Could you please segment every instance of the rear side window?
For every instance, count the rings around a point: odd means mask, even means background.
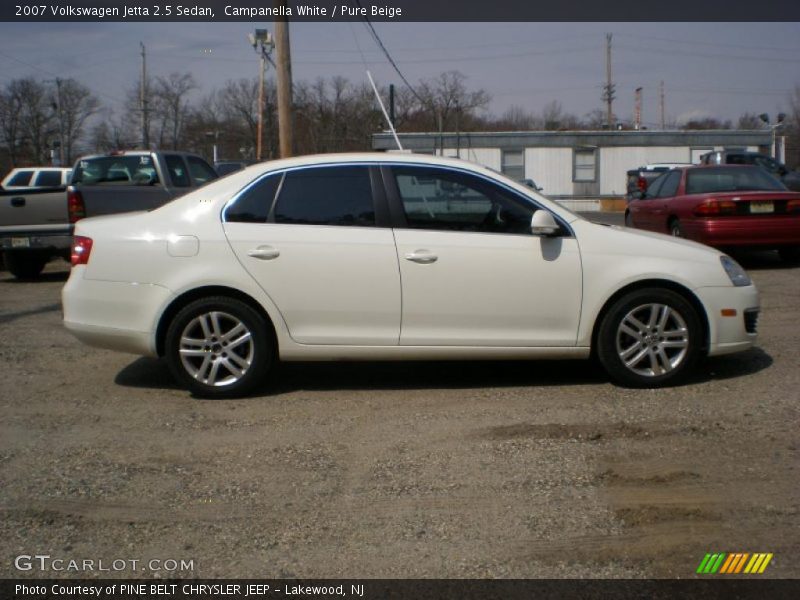
[[[188,156],[187,161],[190,173],[193,179],[197,185],[201,185],[218,178],[217,173],[204,161],[198,157]]]
[[[61,185],[62,175],[60,171],[46,170],[48,171],[40,171],[37,176],[34,185],[44,187],[57,187]]]
[[[658,192],[658,197],[661,198],[672,197],[676,195],[679,186],[681,175],[680,171],[673,171],[663,177],[664,180]]]
[[[191,185],[186,166],[181,156],[177,155],[166,155],[165,160],[172,182],[175,187],[188,187]]]
[[[79,161],[74,171],[71,183],[86,185],[111,184],[130,185],[151,185],[159,182],[151,155],[127,155],[125,156],[107,156],[83,159]]]
[[[307,168],[286,173],[274,207],[272,220],[276,223],[351,226],[375,226],[375,214],[371,186],[368,168],[364,166],[337,166]]]
[[[20,171],[16,173],[6,185],[11,186],[29,186],[33,175],[33,171]]]
[[[278,174],[265,177],[243,192],[225,211],[225,222],[256,223],[266,223],[283,175]]]

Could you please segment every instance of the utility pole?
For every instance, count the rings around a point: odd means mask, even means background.
[[[293,153],[292,108],[292,89],[291,62],[288,17],[276,17],[274,22],[277,59],[276,74],[280,157],[290,157]],[[274,0],[274,8],[286,7],[286,0]]]
[[[641,129],[642,107],[642,87],[635,88],[635,104],[634,125],[634,129],[638,131]]]
[[[260,58],[259,87],[258,109],[257,136],[256,161],[259,162],[262,160],[263,136],[263,125],[265,106],[265,98],[264,85],[266,65],[266,52],[263,46]]]
[[[606,36],[606,84],[604,87],[603,99],[607,104],[607,126],[609,130],[613,129],[614,122],[613,113],[613,101],[615,97],[615,86],[612,81],[612,65],[611,60],[612,34],[608,33]]]
[[[58,133],[59,155],[59,166],[64,166],[65,159],[64,152],[64,142],[63,115],[61,95],[61,85],[63,80],[57,77],[53,80],[45,80],[46,83],[55,83],[56,87],[56,98],[53,107],[55,111],[58,122]],[[55,165],[55,152],[51,149],[51,160]]]
[[[141,120],[142,144],[145,149],[149,149],[149,129],[146,87],[147,82],[146,75],[146,51],[144,43],[140,42],[141,54],[141,71],[140,94],[139,102],[140,104]]]
[[[665,100],[664,83],[663,79],[660,83],[660,125],[662,130],[666,129],[665,106]]]
[[[389,118],[391,122],[391,126],[394,127],[395,119],[395,88],[394,84],[389,84]]]

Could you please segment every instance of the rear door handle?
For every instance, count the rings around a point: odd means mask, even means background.
[[[263,245],[250,249],[247,253],[248,256],[262,260],[271,260],[276,258],[280,256],[280,251],[272,246],[266,245]]]
[[[405,254],[405,259],[409,261],[414,262],[421,264],[428,264],[436,262],[438,260],[438,256],[434,254],[427,250],[417,250],[417,251]]]

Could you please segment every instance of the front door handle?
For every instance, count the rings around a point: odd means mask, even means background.
[[[271,260],[276,258],[280,256],[280,251],[272,246],[266,245],[263,245],[250,249],[247,253],[248,256],[262,260]]]
[[[11,198],[10,203],[12,207],[24,207],[26,203],[26,201],[25,197],[15,197]]]
[[[436,262],[438,260],[438,256],[434,254],[427,250],[417,250],[417,251],[405,254],[405,259],[414,262],[421,264],[428,264]]]

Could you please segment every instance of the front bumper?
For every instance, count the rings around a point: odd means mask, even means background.
[[[708,356],[715,356],[742,351],[753,347],[757,340],[757,334],[753,326],[754,316],[754,310],[758,310],[760,306],[758,289],[753,285],[740,287],[708,287],[696,289],[696,294],[706,309],[709,325]],[[723,316],[723,309],[728,313],[735,311],[734,316]]]
[[[166,305],[173,295],[169,289],[159,285],[91,280],[83,278],[84,267],[79,266],[74,268],[62,292],[64,327],[83,342],[97,347],[149,356],[157,356],[156,335],[157,319],[162,307]]]

